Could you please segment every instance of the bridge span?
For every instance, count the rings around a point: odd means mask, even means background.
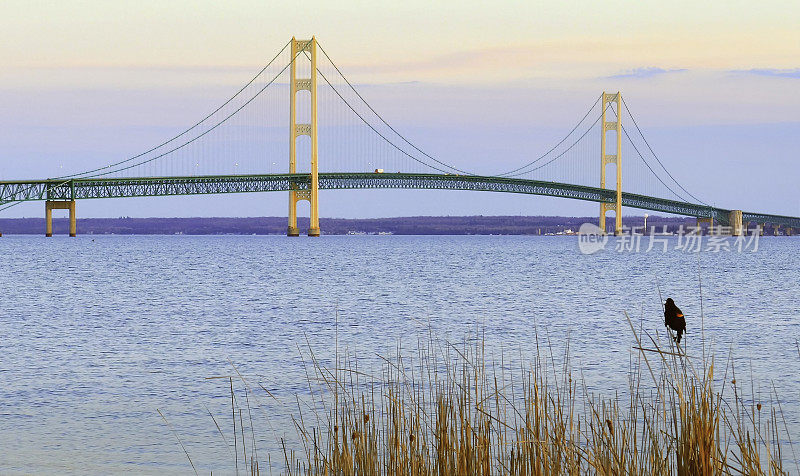
[[[614,233],[622,233],[622,207],[694,217],[713,226],[717,223],[729,226],[733,234],[741,235],[749,222],[800,229],[800,218],[714,207],[695,196],[675,178],[648,142],[621,93],[602,92],[582,118],[563,138],[541,155],[531,157],[527,148],[517,151],[522,163],[512,169],[495,173],[467,171],[423,150],[386,121],[342,72],[314,37],[306,40],[291,39],[266,66],[232,96],[191,127],[140,153],[83,171],[49,179],[0,181],[0,212],[21,202],[45,201],[46,236],[52,235],[52,209],[69,209],[71,235],[76,236],[76,201],[90,199],[282,191],[289,193],[288,236],[298,236],[296,205],[300,201],[310,201],[310,237],[319,235],[319,190],[364,189],[458,190],[530,194],[588,201],[599,203],[598,226],[606,233],[606,215],[614,213]],[[487,168],[496,161],[487,160],[477,168]]]
[[[269,174],[104,178],[92,178],[0,181],[0,207],[7,203],[30,201],[45,201],[49,207],[69,209],[68,204],[77,200],[141,197],[239,193],[305,191],[311,188],[311,174]],[[347,172],[343,173],[318,173],[319,190],[371,189],[450,190],[514,193],[557,197],[603,203],[614,203],[616,191],[604,188],[521,178],[450,174],[378,173]],[[681,201],[648,196],[622,191],[622,206],[651,211],[694,217],[726,225],[732,225],[731,217],[738,211]],[[796,217],[741,211],[742,225],[752,222],[800,229],[800,218]]]

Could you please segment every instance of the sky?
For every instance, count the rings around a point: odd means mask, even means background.
[[[316,36],[346,74],[361,87],[373,106],[397,129],[405,132],[418,146],[449,163],[478,168],[510,168],[543,151],[570,129],[602,91],[621,91],[660,158],[686,188],[717,206],[800,216],[800,160],[800,4],[796,1],[690,1],[522,2],[226,1],[5,1],[0,3],[0,105],[0,179],[56,176],[61,167],[81,169],[124,158],[186,128],[236,91],[292,37]],[[472,192],[322,191],[320,215],[331,217],[434,215],[596,215],[597,204],[551,198]],[[77,209],[80,216],[285,216],[287,196],[267,194],[82,201]],[[43,204],[36,202],[0,212],[5,217],[42,215]]]

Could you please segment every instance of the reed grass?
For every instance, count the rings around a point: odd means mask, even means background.
[[[670,340],[638,333],[628,319],[635,341],[628,371],[628,387],[613,397],[592,394],[573,372],[568,341],[564,355],[556,359],[551,348],[536,348],[530,361],[515,359],[513,366],[504,355],[487,356],[484,339],[479,335],[456,346],[427,336],[412,353],[398,347],[392,358],[383,357],[379,375],[360,369],[358,355],[336,353],[336,358],[324,366],[309,347],[305,352],[310,403],[297,405],[293,418],[300,443],[292,447],[283,442],[283,475],[517,475],[521,476],[594,474],[611,475],[776,475],[789,474],[787,464],[800,473],[791,437],[774,385],[768,402],[759,402],[737,378],[732,359],[727,360],[720,376],[715,376],[714,356],[692,357]],[[236,375],[226,376],[230,390],[235,474],[272,474],[274,456],[267,453],[259,459],[249,399],[261,390],[278,405],[279,400],[263,387],[255,390],[231,363]],[[244,401],[235,395],[233,380],[237,378],[244,384]],[[213,419],[218,432],[230,448],[220,423]]]
[[[315,395],[323,410],[305,418],[299,406],[296,422],[303,448],[283,451],[288,475],[546,475],[611,474],[648,475],[787,474],[782,446],[789,434],[779,408],[771,404],[768,410],[744,395],[741,383],[737,385],[731,360],[726,366],[724,377],[715,379],[713,357],[695,363],[675,347],[660,349],[655,338],[647,350],[640,335],[635,333],[640,348],[634,355],[625,398],[592,396],[573,375],[567,355],[560,366],[552,357],[542,357],[538,351],[531,362],[514,369],[502,360],[487,359],[483,338],[458,346],[437,344],[432,341],[420,345],[411,357],[399,349],[393,358],[383,360],[382,374],[376,377],[360,371],[355,356],[338,357],[332,369],[312,358],[310,378],[324,389]]]

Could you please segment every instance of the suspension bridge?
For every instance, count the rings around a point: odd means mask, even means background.
[[[519,167],[493,174],[470,172],[425,152],[388,123],[367,101],[316,40],[291,40],[246,84],[222,104],[187,129],[138,154],[75,173],[45,179],[0,181],[0,211],[27,201],[45,201],[46,236],[52,236],[52,209],[69,209],[71,236],[77,236],[76,201],[87,199],[283,191],[289,194],[287,236],[298,236],[297,202],[310,201],[310,236],[319,236],[319,190],[356,189],[419,189],[464,190],[531,194],[599,202],[599,228],[606,233],[606,213],[614,212],[614,233],[622,233],[622,206],[698,218],[698,222],[726,225],[732,234],[742,234],[750,222],[784,228],[787,235],[800,226],[800,218],[714,207],[698,198],[681,185],[651,148],[620,92],[601,94],[579,122],[562,138],[541,155],[526,158]]]

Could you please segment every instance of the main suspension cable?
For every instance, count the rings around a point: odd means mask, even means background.
[[[330,57],[318,41],[317,45],[334,68],[350,88],[378,119],[407,144],[428,158],[445,167],[467,175],[475,175],[471,173],[457,168],[439,160],[430,155],[418,147],[401,134],[384,119],[366,100],[355,88]],[[384,139],[389,140],[384,137]]]
[[[681,196],[670,187],[656,174],[647,161],[643,156],[632,140],[625,127],[622,125],[622,129],[629,142],[637,153],[639,157],[646,166],[657,179],[663,185],[673,194],[678,198],[682,200],[686,201],[685,197]]]
[[[701,200],[684,188],[672,175],[666,168],[660,160],[649,143],[639,127],[626,102],[623,96],[622,101],[624,106],[628,114],[635,126],[637,130],[655,159],[661,167],[674,182],[685,192],[690,196],[702,204],[709,206],[712,206],[707,203]]]
[[[506,175],[507,178],[519,177],[519,176],[534,172],[546,166],[565,155],[569,151],[583,139],[602,118],[602,113],[579,138],[575,140],[572,144],[559,154],[550,160],[538,166],[538,167],[511,175]],[[610,104],[606,106],[606,110],[609,110]],[[540,160],[545,156],[543,156],[536,160]],[[531,165],[537,161],[527,164]]]
[[[237,97],[249,86],[259,78],[286,49],[292,41],[290,39],[268,64],[261,69],[257,74],[226,101],[193,125],[179,134],[141,153],[127,159],[98,168],[74,174],[57,177],[55,179],[75,178],[116,167],[142,157],[166,145],[187,134],[218,112]],[[260,94],[265,88],[262,88],[256,95]],[[101,174],[99,175],[92,175],[91,177],[99,176],[108,174]],[[115,171],[125,170],[129,167]],[[135,165],[147,163],[147,161]],[[166,153],[159,156],[167,155]]]
[[[592,105],[580,121],[574,126],[572,130],[550,149],[539,157],[524,165],[515,169],[498,175],[500,177],[507,176],[511,176],[511,177],[520,175],[521,174],[511,175],[536,163],[543,159],[568,139],[577,128],[584,122],[591,112],[599,102],[600,98],[598,98]],[[567,150],[574,146],[577,142],[576,140]],[[522,173],[528,173],[528,171]],[[593,124],[590,128],[594,126]],[[532,170],[537,170],[537,168]]]
[[[249,104],[258,97],[264,91],[277,80],[296,59],[300,53],[299,53],[286,65],[267,83],[253,96],[245,102],[239,107],[215,125],[188,141],[172,149],[146,160],[121,168],[98,174],[91,175],[84,178],[94,178],[103,176],[118,172],[120,172],[151,162],[178,150],[198,140],[214,130],[223,124]]]
[[[317,67],[317,71],[336,94],[360,120],[385,141],[400,152],[413,160],[425,166],[429,167],[446,174],[450,173],[448,171],[427,163],[415,157],[394,143],[372,125],[347,101],[333,84],[332,84],[321,70]],[[453,170],[459,171],[468,175],[473,175],[443,163],[437,160],[433,159],[438,163]],[[308,58],[308,53],[303,51],[306,55]]]

